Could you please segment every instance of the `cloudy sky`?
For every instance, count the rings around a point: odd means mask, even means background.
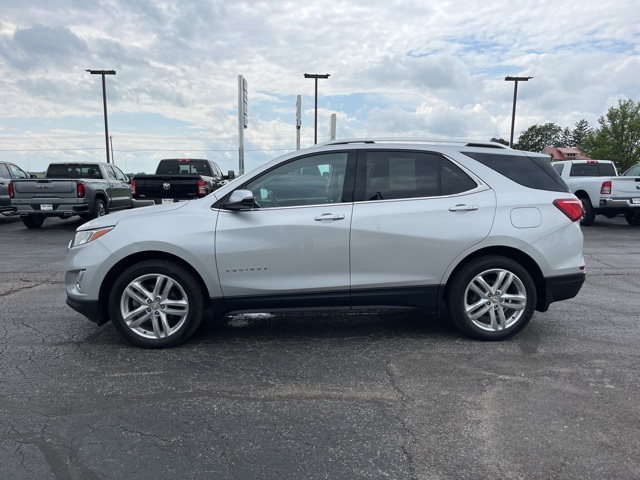
[[[31,171],[44,170],[50,161],[100,161],[106,158],[101,76],[87,74],[86,69],[116,70],[116,76],[106,76],[109,131],[116,165],[128,172],[152,172],[160,158],[190,157],[215,159],[224,170],[238,169],[238,75],[244,75],[249,87],[249,125],[244,134],[246,171],[296,148],[296,96],[302,95],[302,148],[314,143],[314,80],[303,78],[304,73],[330,74],[330,79],[318,81],[318,142],[329,141],[331,114],[337,114],[337,138],[357,137],[488,140],[492,137],[509,138],[514,82],[505,82],[505,76],[533,76],[528,83],[519,83],[515,135],[533,124],[551,122],[572,128],[581,118],[596,126],[598,118],[621,99],[640,101],[640,9],[636,0],[536,0],[439,1],[383,0],[245,1],[229,0],[0,0],[0,160],[12,161]]]

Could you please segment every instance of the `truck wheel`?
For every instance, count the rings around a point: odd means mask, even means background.
[[[628,224],[632,226],[640,226],[640,209],[636,209],[625,212],[625,218]]]
[[[103,216],[107,214],[107,211],[105,203],[103,200],[98,198],[95,202],[94,206],[94,210],[92,216],[92,218],[97,218]]]
[[[45,217],[41,215],[35,215],[31,216],[21,217],[22,220],[24,224],[27,228],[33,229],[40,228],[43,224]]]
[[[177,263],[161,260],[147,260],[133,265],[123,272],[114,283],[109,296],[109,313],[115,327],[125,339],[137,346],[148,348],[162,348],[174,346],[187,340],[199,326],[204,312],[204,299],[201,287],[194,275]]]
[[[535,285],[530,275],[522,265],[506,257],[492,255],[478,258],[463,266],[450,281],[447,290],[446,299],[449,313],[454,323],[466,334],[479,340],[502,340],[512,336],[525,327],[532,317],[535,309],[537,293]]]
[[[592,205],[588,197],[583,196],[579,198],[582,203],[583,209],[583,213],[580,221],[580,225],[585,226],[589,226],[594,222],[595,218],[595,213],[593,209]]]

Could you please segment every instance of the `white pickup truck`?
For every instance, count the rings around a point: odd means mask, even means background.
[[[583,216],[581,220],[581,225],[586,226],[591,225],[598,214],[611,218],[623,213],[629,225],[640,226],[640,177],[626,176],[619,176],[613,162],[606,160],[567,160],[553,162],[552,166],[568,185],[570,189],[583,203]]]

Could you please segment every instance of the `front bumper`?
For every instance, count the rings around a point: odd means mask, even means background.
[[[109,319],[102,315],[99,308],[99,304],[98,300],[78,300],[68,295],[66,301],[67,305],[93,322],[99,325],[106,323]]]

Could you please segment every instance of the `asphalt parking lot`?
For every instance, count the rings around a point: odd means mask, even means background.
[[[640,478],[640,349],[640,227],[629,227],[622,218],[598,220],[584,229],[588,279],[577,298],[552,305],[548,312],[536,314],[527,328],[513,339],[495,344],[467,340],[443,320],[415,312],[387,312],[230,316],[221,325],[205,325],[189,342],[177,348],[153,352],[125,345],[110,323],[99,328],[66,306],[63,272],[66,247],[80,221],[48,219],[40,230],[27,230],[19,219],[0,216],[0,479],[109,479],[113,478],[310,479],[635,479]]]

